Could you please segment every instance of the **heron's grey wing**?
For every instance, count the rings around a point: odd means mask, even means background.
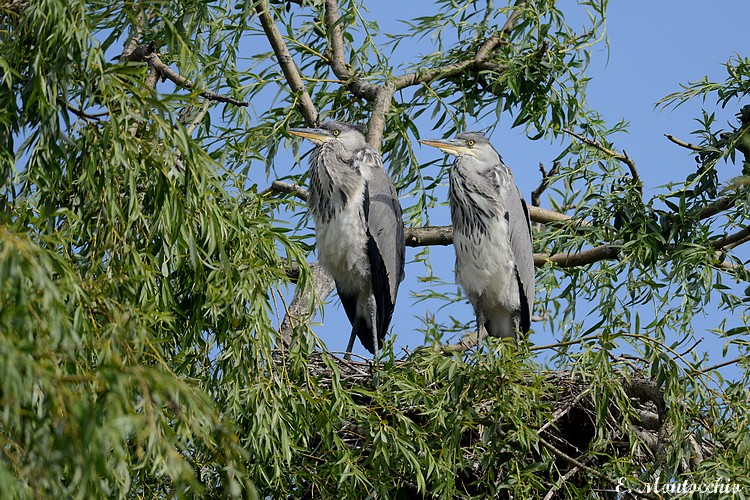
[[[391,321],[400,282],[404,279],[405,250],[402,212],[394,186],[383,168],[379,156],[372,154],[365,157],[370,166],[370,176],[365,188],[365,217],[367,226],[368,244],[373,291],[376,302],[378,341],[382,341]]]
[[[508,223],[511,248],[516,265],[516,276],[519,287],[521,304],[520,327],[523,332],[529,331],[534,299],[534,265],[530,218],[527,206],[519,190],[513,180],[512,174],[506,166],[501,165],[496,168],[496,189],[505,191],[505,205],[506,211],[504,215]],[[497,181],[498,175],[502,175],[501,169],[505,169],[509,176],[509,182],[504,183]]]

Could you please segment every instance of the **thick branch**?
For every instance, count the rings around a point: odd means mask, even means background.
[[[591,264],[603,260],[608,260],[617,258],[619,251],[617,247],[604,244],[593,248],[577,252],[556,254],[551,256],[540,254],[534,254],[534,262],[536,267],[543,267],[548,261],[559,267],[576,267]]]
[[[155,76],[168,79],[180,87],[188,89],[194,89],[194,83],[172,70],[169,66],[162,62],[155,50],[155,45],[152,41],[151,43],[138,45],[127,57],[127,60],[137,62],[147,62],[152,69]],[[246,101],[240,101],[230,97],[222,95],[209,91],[201,91],[200,95],[205,98],[210,100],[232,104],[238,106],[247,106],[250,104]]]
[[[318,113],[303,83],[299,73],[290,53],[271,15],[267,0],[259,0],[256,5],[256,9],[263,29],[274,51],[278,62],[293,93],[298,96],[298,100],[297,105],[300,112],[309,126],[315,126],[318,121]]]
[[[720,249],[729,246],[734,245],[742,241],[747,241],[750,236],[750,226],[749,226],[737,232],[719,239],[712,242],[712,246],[716,249]]]
[[[339,79],[345,81],[348,89],[355,95],[373,102],[377,96],[378,86],[365,82],[360,78],[353,75],[347,62],[344,53],[343,30],[341,26],[337,0],[325,0],[325,23],[328,29],[330,54],[329,62],[334,73]]]
[[[535,265],[540,268],[550,262],[562,267],[573,267],[586,265],[602,260],[617,258],[619,250],[615,247],[606,244],[583,251],[572,253],[557,254],[552,256],[541,254],[534,254]],[[446,246],[453,243],[453,231],[451,226],[428,226],[419,228],[405,228],[405,240],[407,246],[411,247],[434,246]],[[532,222],[547,224],[557,222],[567,222],[575,226],[590,225],[586,222],[574,219],[569,216],[552,211],[531,206],[529,210]],[[274,192],[291,194],[301,200],[307,201],[307,191],[299,185],[287,183],[280,181],[274,181],[271,186],[262,191],[260,195],[266,195]]]
[[[138,46],[138,42],[144,30],[144,24],[143,20],[144,16],[143,10],[140,10],[136,16],[128,37],[124,44],[124,50],[120,57],[120,61],[130,60],[128,59]]]
[[[701,220],[708,218],[732,207],[733,207],[736,201],[736,196],[727,196],[716,201],[706,206],[699,212],[698,217]]]
[[[301,324],[308,324],[315,314],[317,309],[316,304],[325,300],[335,288],[335,284],[333,279],[327,271],[318,263],[310,263],[312,286],[305,287],[297,286],[292,300],[280,327],[280,331],[282,340],[285,345],[289,345],[294,327]]]

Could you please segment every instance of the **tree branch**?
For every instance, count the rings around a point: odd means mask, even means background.
[[[714,249],[721,249],[733,245],[735,246],[741,242],[748,241],[750,238],[750,226],[749,226],[737,232],[714,241],[711,243]]]
[[[124,44],[124,50],[120,57],[121,62],[128,60],[131,55],[136,49],[138,46],[138,42],[142,35],[144,28],[144,13],[142,7],[135,17],[134,23],[133,23],[128,37]]]
[[[534,254],[534,262],[536,267],[542,267],[548,262],[552,263],[559,267],[576,267],[591,264],[603,260],[615,259],[619,254],[619,249],[615,246],[608,244],[603,244],[596,247],[578,252],[557,254],[550,256],[542,254]],[[622,242],[615,242],[614,245],[618,245]]]
[[[291,303],[286,311],[285,316],[280,326],[279,331],[284,345],[289,346],[295,326],[302,324],[308,324],[317,311],[316,303],[322,303],[336,287],[333,279],[327,271],[318,262],[310,264],[312,286],[303,287],[297,286]]]
[[[276,180],[270,186],[259,193],[262,197],[274,193],[283,193],[290,194],[303,201],[307,201],[308,197],[308,192],[301,186],[297,184],[292,184]]]
[[[318,122],[318,113],[309,94],[304,86],[298,70],[286,45],[271,15],[267,0],[259,0],[256,6],[256,10],[263,29],[274,51],[278,62],[293,93],[298,97],[297,106],[304,119],[308,126],[315,126]]]
[[[736,196],[726,196],[706,206],[699,212],[698,217],[701,220],[708,218],[732,207],[733,207],[736,201]]]
[[[695,152],[700,152],[704,150],[704,148],[681,140],[670,134],[664,134],[666,138],[675,144]]]
[[[175,72],[164,63],[161,60],[155,50],[156,49],[154,41],[147,44],[142,44],[137,46],[125,59],[129,61],[138,62],[147,62],[152,69],[155,76],[168,79],[180,87],[192,90],[194,86],[193,82]],[[199,94],[203,97],[210,100],[232,104],[238,106],[247,106],[250,104],[246,101],[240,101],[230,97],[222,95],[209,91],[201,91]]]
[[[508,67],[487,61],[491,54],[502,42],[503,36],[517,25],[523,6],[528,0],[518,0],[515,5],[513,11],[499,32],[488,39],[482,44],[473,58],[471,59],[431,69],[426,71],[404,74],[394,79],[394,86],[397,91],[409,86],[427,84],[436,79],[457,75],[468,69],[503,71]]]
[[[642,182],[640,178],[634,161],[628,156],[626,152],[620,153],[604,146],[596,141],[587,138],[568,129],[564,129],[562,130],[582,142],[623,163],[630,169],[631,176],[641,192],[642,190]]]
[[[542,175],[542,179],[538,187],[532,192],[531,197],[532,206],[536,207],[540,207],[540,200],[541,196],[546,189],[549,185],[549,178],[557,174],[559,168],[560,162],[555,160],[552,167],[548,173],[542,163],[539,164],[539,169]]]
[[[341,26],[337,0],[325,0],[325,23],[328,30],[329,44],[330,53],[329,62],[334,73],[339,79],[346,82],[346,87],[356,96],[370,101],[374,101],[377,95],[378,89],[377,85],[364,82],[361,78],[357,77],[350,71],[350,67],[346,59],[344,54],[343,31]]]
[[[462,72],[467,69],[504,71],[507,67],[487,61],[493,52],[502,42],[502,36],[516,26],[521,14],[521,8],[528,0],[517,0],[513,11],[500,31],[485,41],[472,59],[422,72],[409,73],[399,76],[382,86],[369,83],[352,73],[344,53],[343,31],[341,23],[337,0],[325,0],[325,24],[328,30],[330,52],[328,61],[336,77],[345,82],[345,86],[356,96],[367,100],[373,103],[373,109],[368,128],[367,140],[370,146],[379,151],[385,125],[385,118],[390,108],[392,99],[395,92],[409,86],[428,83],[438,78],[451,76]]]
[[[543,254],[534,254],[535,267],[542,267],[549,262],[561,267],[573,267],[586,265],[602,260],[617,258],[619,251],[615,246],[606,244],[578,252],[558,254],[550,256]],[[411,247],[436,246],[446,246],[453,243],[453,231],[451,226],[429,226],[418,228],[405,227],[405,245]],[[555,222],[565,222],[577,226],[591,226],[588,222],[571,218],[567,215],[537,207],[532,206],[528,208],[532,222],[547,224]],[[275,192],[290,194],[303,201],[307,201],[307,191],[301,186],[280,181],[275,181],[268,187],[259,193],[264,196]],[[613,245],[620,245],[616,241]]]

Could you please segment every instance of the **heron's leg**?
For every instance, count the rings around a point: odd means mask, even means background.
[[[355,321],[352,330],[351,334],[344,358],[345,360],[349,361],[351,358],[353,348],[359,325],[359,321]]]
[[[477,330],[478,342],[481,342],[489,333],[486,328],[486,319],[483,313],[477,309],[476,313],[477,323]]]
[[[371,293],[368,297],[367,307],[370,320],[372,336],[373,340],[374,356],[375,364],[378,360],[379,349],[378,351],[378,342],[377,319],[377,307],[374,295]]]
[[[481,351],[482,344],[482,340],[487,337],[489,333],[486,327],[487,318],[479,306],[480,297],[470,297],[470,302],[471,302],[475,312],[477,324],[477,329],[476,333],[477,337],[477,348]]]

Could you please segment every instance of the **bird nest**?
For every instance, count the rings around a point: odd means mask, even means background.
[[[668,411],[662,392],[654,381],[629,374],[616,382],[630,405],[623,404],[623,399],[609,398],[604,412],[600,401],[595,401],[590,384],[583,377],[562,371],[549,371],[536,374],[537,385],[541,376],[546,389],[542,404],[551,411],[551,418],[537,429],[538,446],[523,459],[529,465],[543,461],[553,464],[558,476],[555,482],[548,476],[543,480],[549,484],[550,499],[557,496],[562,482],[579,487],[591,487],[592,480],[598,484],[599,491],[613,491],[618,479],[609,477],[602,472],[604,465],[614,457],[625,457],[638,463],[633,470],[647,471],[655,470],[657,463],[662,463],[669,436]],[[410,359],[389,362],[389,366],[376,368],[372,361],[348,361],[330,353],[313,352],[307,359],[307,372],[323,387],[330,387],[335,378],[344,390],[358,388],[364,389],[354,400],[367,407],[373,404],[365,394],[378,389],[372,375],[386,369],[393,370],[409,369]],[[463,446],[465,462],[473,465],[456,472],[459,480],[467,485],[475,483],[486,472],[481,459],[482,449],[486,444],[482,426],[462,430],[467,446]],[[410,402],[393,401],[393,409],[417,422],[428,412]],[[684,460],[679,469],[688,470],[709,451],[691,439],[692,458]],[[350,447],[361,449],[369,445],[359,432],[346,432],[343,428],[341,437]],[[492,414],[493,404],[490,400],[473,405],[480,418],[485,415],[488,425],[497,425]],[[273,360],[280,365],[284,363],[284,353],[277,352]]]

